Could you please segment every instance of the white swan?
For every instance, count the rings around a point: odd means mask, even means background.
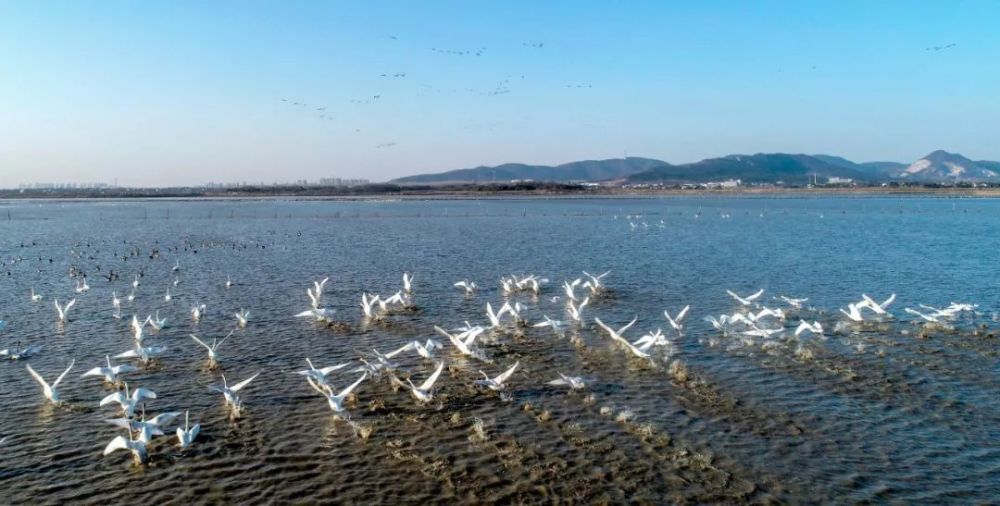
[[[765,289],[761,289],[754,293],[746,297],[742,297],[730,290],[726,290],[727,294],[731,296],[734,299],[740,304],[744,306],[750,306],[759,298],[763,295]]]
[[[791,298],[783,295],[778,298],[791,306],[797,309],[801,309],[804,303],[808,301],[808,298]]]
[[[443,370],[445,364],[443,362],[439,362],[434,372],[419,386],[414,385],[410,378],[407,378],[407,384],[410,389],[411,393],[416,400],[422,403],[430,402],[433,398],[433,387]]]
[[[155,316],[151,317],[147,317],[147,321],[153,329],[158,330],[162,330],[166,325],[166,318],[160,318],[158,309],[157,311],[156,309]]]
[[[612,272],[610,270],[596,276],[583,271],[584,275],[589,278],[589,281],[583,283],[583,287],[589,289],[592,295],[597,295],[605,289],[604,285],[602,283],[602,279]]]
[[[939,323],[940,321],[938,316],[919,312],[910,308],[904,308],[905,312],[918,317],[930,323]]]
[[[506,387],[505,383],[511,376],[519,366],[519,361],[502,373],[492,378],[491,378],[484,372],[480,370],[479,372],[484,376],[484,380],[476,380],[474,384],[484,386],[494,391],[501,391]]]
[[[582,279],[578,278],[571,282],[565,280],[563,287],[567,298],[571,301],[576,301],[577,297],[575,293],[575,288],[582,283]]]
[[[314,308],[295,314],[294,317],[310,317],[314,318],[316,322],[331,322],[336,312],[336,309],[320,308],[315,308]]]
[[[165,435],[163,427],[170,424],[181,413],[173,412],[163,413],[149,420],[145,420],[145,413],[143,409],[141,419],[137,420],[127,417],[105,420],[109,423],[139,434],[136,440],[144,443],[149,444],[154,436],[161,436]]]
[[[41,301],[43,297],[41,294],[37,294],[34,289],[33,286],[30,291],[30,299],[32,302],[36,302]]]
[[[176,433],[178,441],[178,444],[182,450],[185,449],[193,443],[200,431],[200,424],[195,424],[193,427],[189,426],[189,411],[185,411],[185,424],[184,428],[179,427],[176,429]]]
[[[241,328],[245,328],[247,325],[247,323],[250,312],[245,310],[241,308],[239,312],[235,313],[235,316],[237,321],[237,325]]]
[[[867,307],[878,315],[887,315],[888,313],[885,308],[889,306],[896,298],[896,294],[892,293],[885,301],[880,304],[865,294],[862,294],[863,301],[857,304],[858,308]]]
[[[200,322],[203,315],[206,310],[206,304],[196,303],[191,309],[190,311],[192,318],[195,322]]]
[[[491,328],[500,328],[502,325],[501,319],[505,312],[505,309],[509,307],[508,305],[503,306],[499,312],[495,312],[491,304],[488,301],[486,304],[486,314],[491,324]]]
[[[210,368],[218,365],[218,348],[235,332],[231,330],[229,334],[220,340],[213,338],[211,346],[209,345],[193,334],[189,335],[194,341],[202,346],[207,350]]]
[[[594,318],[595,322],[607,332],[611,336],[614,341],[618,343],[639,358],[650,358],[651,354],[646,351],[648,348],[640,348],[634,345],[621,335],[624,332],[635,323],[637,319],[633,319],[629,324],[617,330],[613,329],[606,325],[597,318]]]
[[[310,368],[306,370],[296,371],[296,374],[302,375],[312,379],[322,385],[329,385],[328,376],[333,372],[341,369],[351,364],[348,362],[322,368],[316,368],[311,361],[310,358],[305,358],[306,362]]]
[[[637,317],[634,317],[629,323],[623,326],[616,330],[603,323],[598,317],[593,320],[613,338],[617,340],[625,340],[623,334],[637,322]]]
[[[212,384],[208,388],[213,391],[223,394],[224,398],[225,404],[229,406],[237,413],[242,410],[242,402],[237,393],[251,383],[260,374],[259,372],[248,379],[231,386],[228,385],[225,375],[221,375],[223,384],[221,387]]]
[[[4,357],[10,360],[14,361],[28,358],[41,351],[42,347],[40,346],[30,346],[26,348],[20,348],[20,342],[16,342],[14,348],[0,350],[0,357]]]
[[[860,311],[859,306],[856,304],[852,303],[848,305],[848,312],[841,308],[840,312],[847,316],[852,322],[863,322],[864,318]]]
[[[578,377],[568,376],[558,371],[560,378],[547,382],[548,385],[557,386],[566,386],[573,390],[582,390],[586,388],[586,383],[582,377]]]
[[[562,337],[563,335],[563,330],[564,322],[557,320],[550,319],[547,315],[543,315],[543,321],[535,324],[531,327],[537,328],[550,327],[555,335]]]
[[[412,293],[412,285],[414,277],[410,273],[404,272],[402,277],[404,286],[404,291],[408,293]]]
[[[454,335],[438,326],[434,326],[435,330],[449,339],[450,342],[464,355],[473,356],[477,356],[477,352],[473,351],[471,347],[476,337],[483,332],[475,329],[463,332],[458,335]]]
[[[164,296],[164,301],[167,302],[171,302],[172,300],[172,295],[171,295],[169,287],[168,287]]]
[[[361,305],[365,318],[372,319],[376,319],[380,317],[375,311],[375,305],[381,303],[380,297],[376,294],[369,297],[366,291],[362,293]]]
[[[317,383],[307,376],[307,381],[315,390],[323,395],[328,401],[330,408],[336,413],[340,413],[347,410],[343,405],[344,400],[350,395],[350,393],[369,376],[365,372],[360,378],[337,394],[334,394],[332,390],[329,386]]]
[[[683,329],[682,320],[686,315],[689,310],[690,306],[686,305],[673,319],[670,314],[665,309],[664,315],[672,328],[679,332]]]
[[[119,380],[119,376],[127,373],[137,371],[136,367],[130,364],[111,365],[110,356],[106,355],[106,366],[100,367],[96,367],[84,373],[81,377],[96,376],[102,377],[104,381],[110,384],[117,384]]]
[[[473,295],[477,287],[476,283],[472,282],[468,280],[461,280],[463,281],[456,282],[453,286],[457,288],[461,288],[465,290],[466,295]]]
[[[152,346],[144,347],[140,344],[136,342],[136,347],[130,350],[121,353],[115,356],[115,358],[130,359],[135,358],[146,364],[150,363],[155,357],[163,353],[167,348],[163,346]]]
[[[68,314],[70,309],[75,305],[76,300],[75,298],[67,302],[65,306],[60,305],[58,299],[54,299],[54,304],[57,311],[58,317],[60,322],[64,322],[68,321]]]
[[[62,403],[57,388],[59,384],[74,366],[76,360],[71,360],[70,364],[67,368],[51,385],[46,382],[29,364],[26,364],[26,368],[31,375],[42,387],[44,396],[52,403],[59,406]]]
[[[124,393],[120,391],[115,392],[103,398],[98,405],[102,407],[114,403],[119,405],[123,414],[129,418],[134,416],[136,408],[147,399],[157,399],[156,393],[148,389],[141,387],[130,392],[128,384],[126,381]]]
[[[148,456],[145,443],[140,441],[134,440],[130,430],[128,438],[120,435],[115,437],[106,447],[103,453],[105,457],[118,450],[127,450],[132,453],[137,464],[142,464],[147,460]]]
[[[90,287],[86,280],[86,277],[84,277],[78,281],[75,289],[76,293],[84,293],[90,290]]]
[[[805,321],[801,321],[795,331],[794,335],[798,337],[802,334],[807,332],[812,334],[821,335],[823,334],[823,326],[817,321],[813,321],[811,324]]]
[[[320,281],[313,281],[313,287],[307,289],[307,294],[310,299],[312,309],[318,309],[320,305],[325,285],[329,279],[328,277]]]
[[[443,349],[443,345],[438,341],[431,339],[427,339],[425,344],[415,340],[410,343],[411,348],[417,351],[418,355],[426,359],[430,360],[434,359],[433,353],[435,349]]]
[[[577,322],[582,322],[582,313],[583,309],[589,302],[590,298],[588,297],[582,301],[578,304],[576,304],[572,301],[568,301],[568,310],[572,319]]]

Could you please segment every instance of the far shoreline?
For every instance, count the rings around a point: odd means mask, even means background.
[[[245,191],[207,192],[180,194],[155,190],[138,190],[127,195],[117,194],[74,194],[70,192],[48,195],[37,191],[27,192],[7,191],[0,194],[0,202],[9,203],[26,202],[126,202],[149,201],[179,202],[192,201],[264,201],[271,200],[294,201],[389,201],[508,200],[645,199],[684,197],[753,198],[817,198],[832,197],[855,198],[901,197],[964,198],[1000,198],[1000,187],[965,188],[961,187],[859,187],[813,188],[748,187],[730,189],[664,189],[607,188],[572,190],[497,190],[493,189],[447,190],[427,189],[412,190],[402,187],[397,191],[354,193],[347,191],[342,192],[264,191]]]

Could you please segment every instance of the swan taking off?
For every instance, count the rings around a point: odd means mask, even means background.
[[[313,281],[313,287],[307,289],[307,294],[310,299],[312,309],[319,309],[325,285],[329,279],[328,277],[320,281]]]
[[[314,308],[295,314],[294,317],[313,317],[316,322],[331,322],[336,310],[332,309],[314,307]]]
[[[535,324],[531,327],[537,328],[550,327],[556,336],[561,337],[564,335],[562,330],[564,325],[564,322],[557,320],[550,319],[547,315],[543,315],[543,321]]]
[[[136,408],[147,399],[157,399],[155,392],[142,387],[130,392],[127,381],[125,384],[125,392],[116,392],[109,395],[102,399],[99,404],[101,407],[114,403],[119,405],[124,416],[130,418],[134,416]]]
[[[350,362],[322,368],[316,368],[311,361],[310,358],[305,358],[306,362],[310,368],[306,370],[296,371],[296,374],[302,375],[313,380],[321,385],[329,385],[328,380],[328,376],[333,372],[341,369],[350,365]]]
[[[438,341],[431,339],[427,339],[425,343],[415,340],[408,345],[408,348],[416,350],[419,356],[429,360],[433,360],[433,353],[435,349],[443,349],[443,345]]]
[[[438,326],[434,326],[435,330],[449,339],[452,343],[463,355],[476,356],[477,354],[471,347],[478,335],[482,334],[483,330],[480,328],[474,328],[463,332],[457,335],[452,334]]]
[[[670,314],[665,309],[664,315],[672,328],[679,332],[683,329],[682,321],[685,316],[689,310],[690,306],[688,305],[683,308],[676,316],[672,318]]]
[[[59,406],[61,403],[60,397],[57,388],[59,384],[73,367],[76,361],[72,359],[70,364],[66,370],[50,385],[28,364],[26,364],[26,369],[32,376],[42,387],[44,396],[52,403]]]
[[[454,287],[463,289],[467,295],[473,295],[478,286],[475,283],[468,280],[463,280],[458,282],[454,283]]]
[[[161,436],[165,435],[162,427],[168,425],[181,413],[177,412],[171,412],[158,415],[150,420],[145,419],[144,411],[140,420],[134,420],[128,417],[108,420],[105,420],[109,423],[139,434],[137,440],[147,444],[149,444],[154,436]]]
[[[568,387],[572,390],[582,390],[586,388],[586,385],[582,377],[576,377],[564,375],[563,373],[559,372],[558,374],[560,378],[547,382],[548,385],[557,386],[564,386]]]
[[[201,319],[205,312],[206,308],[205,304],[196,303],[191,309],[190,311],[192,318],[195,322],[200,322]]]
[[[779,299],[783,301],[792,307],[797,309],[801,309],[804,303],[808,301],[808,298],[792,298],[785,296],[780,296]]]
[[[75,298],[67,302],[65,306],[60,305],[58,299],[54,299],[54,304],[57,311],[58,317],[60,322],[67,322],[69,310],[72,308],[76,301]]]
[[[624,347],[636,356],[640,358],[650,358],[651,354],[646,351],[650,346],[638,347],[624,338],[622,334],[636,322],[637,318],[633,319],[630,323],[616,330],[606,325],[599,319],[595,317],[594,321],[609,334],[612,339],[619,344]]]
[[[484,371],[478,371],[484,376],[484,380],[476,380],[474,384],[484,386],[494,391],[502,391],[506,387],[505,383],[511,376],[519,366],[519,361],[505,371],[491,379]]]
[[[605,290],[605,286],[601,283],[603,278],[610,274],[611,271],[607,271],[602,274],[595,276],[583,271],[584,275],[589,278],[589,281],[583,283],[583,287],[589,289],[592,295],[598,295]]]
[[[407,377],[407,384],[410,389],[411,393],[416,400],[422,403],[430,402],[433,398],[433,386],[438,379],[445,365],[443,361],[439,362],[434,372],[419,386],[414,385],[411,380]]]
[[[138,359],[145,364],[149,363],[157,356],[163,353],[168,348],[161,346],[154,346],[144,347],[137,343],[135,348],[116,355],[115,358],[128,359]]]
[[[223,394],[226,405],[232,408],[233,412],[238,415],[242,408],[242,402],[237,393],[251,383],[261,373],[258,373],[253,376],[232,386],[228,386],[225,376],[221,375],[223,384],[221,387],[211,384],[208,388],[213,391]]]
[[[147,460],[148,456],[146,448],[146,443],[132,439],[132,434],[130,431],[128,438],[120,435],[115,437],[106,447],[103,453],[105,457],[118,450],[127,450],[132,453],[137,464],[142,464]]]
[[[105,382],[113,385],[118,383],[120,375],[127,373],[137,371],[136,367],[130,364],[111,365],[110,356],[106,355],[106,367],[96,367],[84,373],[81,377],[96,376],[102,377]]]
[[[193,443],[200,431],[200,424],[195,424],[193,427],[189,426],[189,411],[185,411],[185,423],[184,428],[179,427],[176,429],[176,433],[178,441],[178,444],[182,450],[185,449]]]
[[[412,284],[414,277],[410,273],[404,272],[402,276],[404,287],[403,291],[407,293],[412,293]]]
[[[0,357],[4,357],[10,360],[15,361],[28,358],[41,351],[42,347],[40,346],[30,346],[26,348],[20,348],[20,342],[15,343],[15,347],[11,349],[4,349],[0,350]]]
[[[343,405],[344,400],[350,395],[350,393],[369,376],[366,372],[357,380],[352,384],[347,387],[338,394],[334,394],[332,388],[326,385],[320,384],[307,377],[307,381],[315,390],[323,395],[327,399],[331,409],[336,413],[344,412],[346,409]]]
[[[744,306],[749,306],[753,305],[755,301],[763,295],[765,289],[761,289],[754,293],[746,297],[742,297],[730,290],[726,290],[727,294],[731,296],[736,302]]]
[[[207,349],[210,368],[218,365],[218,348],[232,335],[234,331],[231,331],[229,334],[220,340],[213,338],[211,346],[209,345],[193,334],[189,335],[194,341]]]
[[[582,283],[582,279],[578,278],[571,282],[565,281],[563,286],[567,299],[571,301],[576,301],[577,297],[575,293],[575,288]]]
[[[840,312],[847,316],[852,322],[860,323],[864,321],[864,318],[859,309],[859,305],[852,303],[848,305],[848,310],[846,311],[841,308]]]
[[[807,332],[813,334],[822,336],[823,332],[823,328],[821,324],[817,321],[813,321],[811,324],[805,321],[801,321],[795,331],[794,335],[798,337],[802,334]]]
[[[896,299],[896,294],[892,293],[885,301],[880,304],[865,294],[862,294],[863,301],[857,304],[858,308],[867,307],[878,315],[887,315],[888,313],[885,308],[886,308]]]
[[[237,325],[241,328],[245,328],[247,324],[248,319],[250,312],[245,310],[241,308],[240,312],[234,313],[237,321]]]
[[[587,297],[577,305],[572,301],[568,301],[568,310],[572,319],[577,322],[582,322],[582,313],[583,309],[589,302],[590,298]]]

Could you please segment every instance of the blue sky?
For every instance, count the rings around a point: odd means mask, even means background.
[[[360,2],[0,1],[0,188],[35,181],[117,181],[134,186],[234,181],[282,181],[333,176],[382,180],[408,174],[507,162],[552,163],[635,154],[680,163],[726,154],[776,151],[837,154],[860,161],[883,160],[911,161],[937,148],[958,151],[974,159],[1000,159],[997,131],[1000,118],[1000,5],[996,2],[820,1],[478,2]],[[925,48],[956,44],[938,52]]]

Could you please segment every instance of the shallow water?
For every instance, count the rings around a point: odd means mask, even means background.
[[[264,502],[326,500],[349,502],[499,501],[798,502],[996,502],[1000,497],[1000,415],[996,327],[1000,201],[975,199],[873,198],[671,198],[366,202],[294,201],[7,203],[0,249],[5,264],[0,276],[1,348],[37,343],[45,348],[28,362],[50,381],[75,357],[77,365],[60,387],[66,406],[49,406],[21,362],[0,362],[0,487],[6,502]],[[550,279],[540,296],[518,295],[530,319],[567,318],[560,284],[584,271],[605,272],[609,293],[585,309],[586,323],[558,339],[547,329],[528,328],[502,335],[481,345],[488,361],[461,358],[449,345],[440,354],[448,364],[431,405],[420,405],[384,380],[364,382],[349,405],[352,424],[333,416],[326,402],[292,371],[303,369],[305,356],[326,366],[435,336],[433,327],[486,322],[483,306],[503,304],[499,276],[533,273]],[[148,413],[189,410],[203,431],[191,449],[180,452],[171,437],[157,439],[147,466],[134,466],[125,452],[102,457],[102,449],[120,430],[102,421],[117,414],[97,402],[112,390],[82,373],[132,345],[127,319],[112,318],[111,291],[127,295],[138,272],[143,274],[135,302],[123,304],[125,317],[160,312],[169,325],[148,340],[169,348],[161,359],[126,379],[160,394],[146,405]],[[735,310],[725,288],[746,294],[766,288],[762,303],[777,307],[775,296],[809,297],[808,308],[788,317],[790,329],[802,318],[822,321],[829,337],[796,343],[787,337],[749,343],[714,331],[702,318]],[[668,326],[661,313],[692,305],[675,355],[650,361],[630,358],[593,325],[593,316],[619,327],[638,315],[629,337]],[[361,291],[390,295],[400,289],[402,271],[416,273],[414,300],[419,310],[366,323],[359,307]],[[833,331],[844,307],[864,292],[880,300],[895,292],[894,319]],[[902,310],[922,303],[943,307],[953,301],[980,304],[945,329],[924,329]],[[339,312],[332,327],[291,316],[307,307],[306,287],[329,275],[325,303]],[[222,337],[235,327],[234,311],[250,309],[250,322],[221,347],[222,370],[208,370],[204,351],[187,336]],[[242,393],[247,410],[235,422],[209,385],[262,372]],[[480,369],[494,375],[519,360],[521,367],[511,379],[510,401],[472,387]],[[589,390],[572,394],[545,385],[557,372],[585,376]],[[410,353],[398,356],[398,364],[421,382],[433,366]],[[51,300],[78,298],[68,323],[58,325]],[[91,291],[75,295],[70,266],[87,272]],[[483,288],[468,298],[451,284],[467,277]],[[209,307],[201,323],[192,322],[188,309],[198,300]],[[171,303],[162,298],[181,264]],[[333,374],[338,387],[357,377],[347,372]],[[45,300],[33,304],[27,295],[32,286]],[[121,275],[113,283],[100,277],[112,268]]]

